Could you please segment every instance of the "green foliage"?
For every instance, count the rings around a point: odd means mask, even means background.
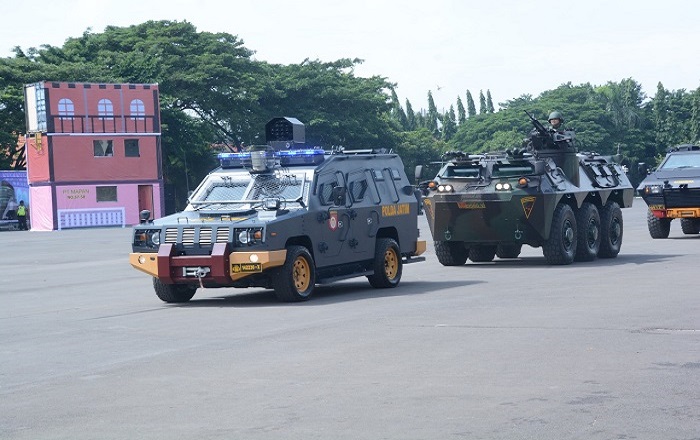
[[[425,127],[435,136],[439,136],[438,124],[438,120],[440,117],[438,113],[437,108],[434,102],[431,91],[428,91],[428,110],[425,121]]]
[[[450,106],[450,110],[443,115],[442,124],[442,139],[446,141],[450,140],[456,131],[457,127],[456,118],[453,106]]]
[[[495,110],[494,107],[490,91],[491,90],[487,90],[486,101],[486,112],[489,113],[494,113]]]
[[[482,114],[487,113],[487,106],[485,97],[482,90],[480,90],[479,99],[480,104],[479,105],[479,114]]]
[[[69,38],[62,47],[44,46],[24,52],[17,48],[14,57],[0,59],[0,143],[5,154],[0,154],[0,166],[7,167],[6,156],[16,141],[16,133],[24,132],[23,85],[41,81],[159,83],[163,128],[162,145],[164,154],[163,169],[166,181],[175,185],[178,200],[213,167],[211,143],[222,143],[230,145],[264,143],[264,125],[271,118],[277,116],[295,116],[306,124],[308,142],[323,146],[342,145],[352,148],[380,147],[393,148],[398,140],[397,132],[409,128],[407,116],[405,127],[397,103],[392,106],[386,92],[394,86],[381,77],[362,78],[354,76],[353,69],[361,60],[342,59],[328,63],[307,60],[297,65],[274,65],[250,59],[253,53],[238,37],[224,33],[199,32],[188,22],[151,21],[127,27],[107,27],[103,33],[86,32],[78,38]],[[397,112],[398,124],[393,123],[390,113],[392,109]]]
[[[458,95],[457,100],[457,120],[459,125],[460,125],[466,122],[467,117],[465,108],[460,97]]]
[[[467,112],[468,118],[471,118],[476,115],[476,112],[475,103],[470,91],[468,89],[466,93],[467,103]]]
[[[527,94],[501,103],[496,111],[489,90],[479,92],[479,113],[469,89],[466,93],[466,109],[460,96],[447,113],[439,113],[430,90],[427,95],[427,110],[415,110],[407,99],[403,109],[394,90],[396,85],[379,76],[364,78],[354,76],[354,69],[362,60],[345,58],[330,62],[308,59],[299,64],[280,65],[257,61],[238,37],[224,33],[199,32],[190,22],[152,21],[128,27],[107,27],[103,33],[86,32],[76,38],[68,39],[62,47],[15,48],[13,57],[0,59],[0,168],[6,168],[18,158],[17,136],[24,131],[24,85],[41,81],[159,83],[161,97],[163,165],[166,182],[175,185],[178,201],[214,166],[210,144],[263,144],[265,123],[274,116],[295,116],[307,125],[307,143],[323,146],[340,145],[350,148],[386,147],[400,152],[410,175],[416,164],[428,165],[449,148],[472,152],[498,151],[520,146],[533,126],[523,111],[527,110],[544,122],[552,109],[564,112],[565,127],[575,130],[578,150],[609,154],[622,153],[635,181],[636,162],[656,163],[670,145],[700,141],[700,88],[689,94],[686,90],[667,91],[659,81],[654,98],[645,97],[639,83],[629,78],[599,86],[565,83],[536,97]]]
[[[406,171],[409,176],[413,176],[413,171],[417,165],[424,165],[423,177],[427,178],[432,178],[437,172],[440,166],[432,162],[437,161],[443,152],[447,150],[447,143],[435,138],[431,132],[425,128],[416,130],[403,132],[399,134],[399,141],[395,151],[401,155]]]

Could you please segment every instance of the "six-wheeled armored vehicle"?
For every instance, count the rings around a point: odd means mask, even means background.
[[[643,180],[638,187],[639,194],[648,206],[647,219],[649,233],[653,239],[667,238],[670,233],[671,220],[679,218],[683,234],[700,234],[700,146],[685,144],[671,148],[660,165]],[[648,167],[642,163],[639,167],[640,174],[644,175],[648,174]]]
[[[555,265],[571,264],[574,260],[587,262],[596,258],[615,258],[619,253],[623,237],[623,219],[621,209],[633,205],[634,190],[621,166],[610,158],[594,153],[578,153],[574,146],[574,132],[549,130],[528,113],[535,128],[521,148],[500,153],[484,154],[449,153],[443,158],[445,163],[424,191],[424,207],[439,262],[446,266],[463,265],[466,261],[485,262],[498,258],[517,258],[523,245],[541,247],[547,263]]]
[[[419,198],[407,177],[400,156],[389,152],[334,150],[308,147],[305,142],[304,124],[293,118],[275,118],[266,125],[267,145],[251,147],[241,153],[223,153],[219,155],[221,167],[209,174],[192,194],[184,211],[152,221],[148,211],[142,212],[142,222],[134,227],[130,262],[132,266],[152,276],[156,295],[165,302],[188,302],[199,287],[271,287],[281,301],[301,301],[311,297],[315,285],[349,277],[366,276],[374,288],[395,288],[401,279],[403,264],[424,260],[425,241],[419,239],[417,220]]]

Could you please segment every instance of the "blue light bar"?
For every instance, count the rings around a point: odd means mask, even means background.
[[[268,159],[278,159],[281,166],[317,165],[324,161],[325,150],[318,148],[312,149],[296,149],[275,151],[273,155],[271,152],[266,152],[262,155]],[[238,153],[218,153],[218,158],[222,168],[247,168],[251,167],[252,161],[252,156],[250,151]]]
[[[317,165],[324,161],[324,150],[320,149],[301,149],[297,150],[280,150],[275,153],[277,157],[279,157],[281,166],[307,165],[312,164]]]

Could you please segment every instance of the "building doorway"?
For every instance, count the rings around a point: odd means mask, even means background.
[[[147,210],[151,212],[151,220],[155,216],[153,204],[153,185],[138,185],[138,205],[139,213],[144,210]]]

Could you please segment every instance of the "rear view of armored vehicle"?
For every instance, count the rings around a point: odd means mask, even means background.
[[[642,181],[638,187],[639,194],[648,206],[647,219],[649,233],[653,239],[663,239],[669,236],[672,219],[679,219],[683,234],[700,234],[700,146],[686,144],[671,148],[662,163]],[[647,174],[647,169],[644,164],[640,164],[640,174]]]
[[[299,301],[309,299],[316,285],[351,277],[366,276],[374,288],[395,288],[401,279],[403,264],[424,260],[425,241],[418,240],[418,198],[405,173],[402,161],[396,154],[336,149],[329,151],[305,145],[304,124],[293,118],[275,118],[266,125],[267,145],[251,147],[243,153],[223,153],[219,155],[221,166],[207,176],[194,192],[185,211],[152,221],[148,220],[150,212],[142,212],[142,223],[134,227],[130,262],[132,266],[152,276],[157,297],[166,302],[188,302],[199,287],[261,287],[273,289],[281,301]]]
[[[438,260],[445,266],[463,265],[466,261],[485,262],[498,258],[517,258],[523,245],[541,247],[546,261],[553,265],[565,265],[573,262],[616,257],[620,250],[623,237],[623,219],[621,209],[632,206],[634,190],[621,166],[606,157],[593,153],[576,153],[573,132],[548,129],[530,115],[534,128],[524,148],[502,153],[470,155],[461,152],[449,153],[444,157],[445,163],[428,187],[424,200],[424,208],[432,235]]]

